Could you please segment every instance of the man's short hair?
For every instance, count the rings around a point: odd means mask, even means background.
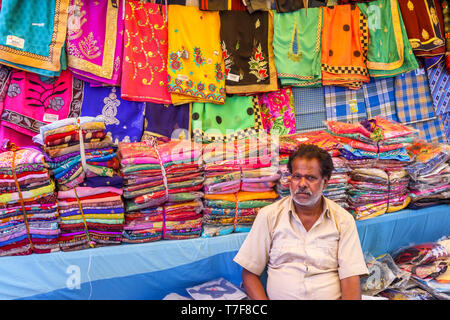
[[[320,148],[315,145],[309,144],[301,144],[298,148],[294,153],[290,155],[288,163],[288,170],[292,175],[292,165],[293,161],[297,158],[316,159],[319,161],[320,166],[320,170],[321,176],[330,179],[332,172],[334,168],[331,156],[328,152]]]

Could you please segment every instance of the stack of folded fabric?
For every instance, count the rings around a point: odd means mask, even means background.
[[[248,232],[258,212],[261,208],[273,202],[278,196],[274,189],[280,177],[277,166],[273,165],[271,146],[271,141],[257,139],[255,140],[240,140],[226,145],[220,144],[213,144],[204,146],[205,176],[205,197],[203,213],[203,230],[202,237],[212,237],[237,232]]]
[[[58,214],[56,202],[55,184],[51,179],[42,152],[33,148],[23,148],[18,150],[13,146],[11,150],[0,153],[0,256],[13,255],[25,255],[33,253],[47,253],[59,250],[58,241],[58,236],[60,232],[58,225]]]
[[[278,197],[276,192],[274,190],[263,192],[254,192],[240,191],[236,193],[228,194],[205,194],[204,199],[204,210],[203,208],[204,218],[202,237],[210,237],[223,235],[235,232],[248,232],[252,225],[256,216],[260,209],[274,202]]]
[[[348,209],[347,198],[347,191],[349,187],[348,182],[349,178],[348,174],[351,170],[347,165],[346,159],[342,157],[332,157],[333,165],[334,169],[333,169],[331,177],[326,188],[323,193],[325,197],[329,199],[334,201],[344,208]]]
[[[60,217],[60,224],[61,234],[59,238],[59,244],[62,251],[71,251],[85,249],[91,247],[97,247],[121,244],[121,238],[124,221],[124,212],[123,203],[121,197],[122,193],[122,189],[114,187],[104,186],[99,187],[76,187],[70,190],[58,192],[58,206]]]
[[[279,156],[279,160],[278,173],[280,176],[279,180],[277,182],[275,189],[277,193],[278,193],[280,197],[285,197],[290,195],[290,178],[291,174],[289,171],[288,166],[289,154],[280,154]]]
[[[411,200],[410,208],[417,209],[445,203],[450,203],[450,168],[449,164],[450,158],[450,149],[449,145],[443,144],[434,144],[428,143],[422,140],[417,140],[407,150],[414,162],[408,166],[406,168],[411,179],[409,185]]]
[[[81,117],[79,118],[69,118],[53,122],[40,128],[40,141],[44,146],[44,150],[47,155],[46,160],[56,181],[59,190],[69,190],[85,181],[95,177],[118,177],[119,162],[116,158],[116,150],[111,139],[107,134],[104,120],[100,117],[95,118],[91,117]]]
[[[155,241],[161,239],[185,239],[199,236],[201,232],[201,202],[204,177],[202,168],[199,162],[201,155],[201,147],[187,140],[172,140],[166,143],[155,145],[149,142],[125,143],[119,143],[119,155],[121,167],[121,172],[124,178],[124,194],[126,211],[123,241],[127,243]]]
[[[334,121],[328,121],[328,130],[341,144],[341,152],[349,167],[353,170],[350,175],[348,194],[348,208],[357,220],[372,218],[385,213],[398,211],[406,207],[410,201],[407,188],[409,179],[405,167],[411,160],[405,149],[412,143],[414,131],[407,127],[396,122],[379,117],[374,117],[373,119],[365,120],[360,123],[346,123]]]

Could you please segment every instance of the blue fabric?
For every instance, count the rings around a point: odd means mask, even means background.
[[[1,257],[0,272],[0,299],[160,299],[172,292],[186,295],[185,289],[222,276],[239,287],[241,280],[241,267],[232,261],[248,233],[236,233],[229,235],[204,239],[200,238],[188,240],[164,240],[151,243],[114,246],[76,251],[14,257]],[[450,227],[449,205],[441,205],[417,210],[403,210],[362,221],[356,222],[358,232],[363,250],[375,256],[392,252],[402,246],[434,241],[449,233]],[[77,275],[82,283],[79,289],[75,287]]]
[[[324,87],[311,88],[299,87],[293,87],[292,91],[294,99],[295,110],[296,132],[305,132],[326,129],[325,121],[327,120],[325,102]]]
[[[423,69],[418,69],[410,72],[399,75],[395,77],[395,91],[397,115],[400,122],[406,125],[410,125],[416,129],[419,137],[429,142],[444,142],[445,138],[444,133],[444,129],[440,120],[436,115],[426,73]]]
[[[103,116],[108,134],[111,136],[114,143],[122,142],[136,142],[140,141],[143,133],[144,126],[145,106],[145,102],[138,102],[125,100],[121,99],[120,87],[92,87],[85,83],[84,88],[84,93],[81,111],[81,116]]]
[[[146,123],[145,134],[160,137],[183,139],[190,139],[191,119],[191,108],[190,104],[183,104],[175,106],[173,105],[166,105],[147,102],[146,105],[145,115]]]
[[[327,120],[331,120],[345,122],[356,123],[368,118],[372,118],[376,116],[381,116],[398,122],[395,105],[395,90],[393,78],[371,78],[369,83],[363,84],[362,89],[354,90],[345,87],[335,86],[325,86],[325,100]]]
[[[447,72],[445,62],[443,61],[436,66],[437,67],[427,69],[427,73],[430,90],[433,98],[433,102],[437,116],[450,111],[450,74]]]

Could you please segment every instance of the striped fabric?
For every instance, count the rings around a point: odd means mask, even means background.
[[[424,69],[417,69],[412,71],[395,77],[395,94],[397,114],[399,122],[413,127],[418,130],[418,134],[421,138],[431,142],[444,142],[445,138],[444,129],[440,120],[436,115],[430,90],[427,77]]]
[[[450,112],[450,75],[446,69],[445,62],[443,61],[436,66],[437,67],[427,69],[427,73],[431,94],[433,99],[433,103],[435,108],[436,114],[441,115],[447,112]]]

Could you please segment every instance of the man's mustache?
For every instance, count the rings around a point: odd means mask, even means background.
[[[294,194],[296,195],[297,194],[306,194],[310,196],[312,195],[312,192],[308,191],[310,190],[304,189],[300,189],[296,190]]]

